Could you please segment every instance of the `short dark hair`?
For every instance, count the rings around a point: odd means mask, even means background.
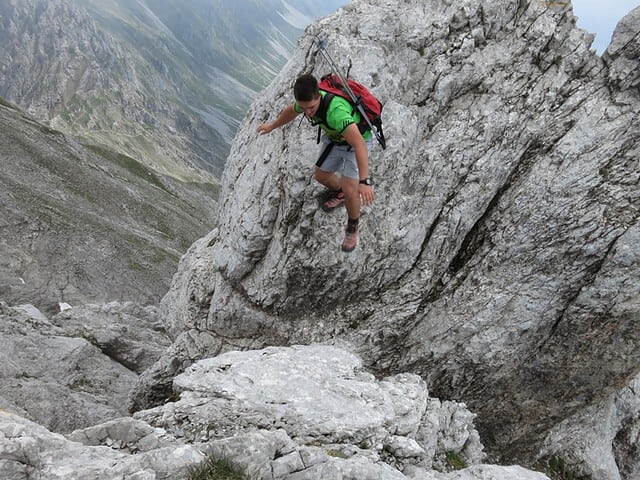
[[[315,100],[320,95],[317,80],[312,74],[303,74],[296,79],[294,86],[294,96],[297,101],[308,101]]]

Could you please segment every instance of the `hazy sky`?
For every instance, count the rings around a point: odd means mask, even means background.
[[[634,8],[640,5],[640,0],[572,0],[574,13],[578,18],[578,26],[596,35],[592,46],[601,54],[610,43],[612,33],[620,19]]]

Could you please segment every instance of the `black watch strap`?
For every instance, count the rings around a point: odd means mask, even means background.
[[[372,185],[372,183],[371,179],[367,177],[368,178],[362,179],[360,179],[359,182],[360,184],[364,184],[370,186]]]

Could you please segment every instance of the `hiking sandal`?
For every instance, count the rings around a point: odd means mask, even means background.
[[[323,211],[328,213],[334,210],[340,206],[344,204],[345,200],[344,194],[341,189],[340,191],[331,192],[331,196],[323,203],[322,203],[321,207]]]

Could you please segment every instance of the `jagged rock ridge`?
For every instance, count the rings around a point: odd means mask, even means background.
[[[528,455],[532,462],[545,435],[559,422],[608,399],[627,385],[639,372],[638,290],[639,122],[638,64],[640,9],[633,10],[617,27],[611,46],[601,59],[589,48],[592,36],[576,28],[571,6],[533,1],[396,2],[355,1],[338,15],[316,23],[307,30],[294,57],[252,107],[238,133],[225,170],[219,228],[195,244],[187,255],[162,306],[176,337],[173,347],[144,375],[131,401],[134,409],[151,405],[165,397],[173,376],[194,360],[226,350],[339,339],[350,342],[370,367],[384,374],[409,370],[421,374],[437,396],[466,401],[478,415],[479,430],[490,451],[506,459]],[[343,214],[327,216],[316,207],[319,189],[310,179],[316,131],[294,124],[265,138],[256,136],[256,127],[291,101],[291,81],[303,71],[327,72],[313,46],[317,36],[331,38],[330,51],[341,65],[353,60],[352,75],[370,86],[383,101],[389,149],[371,154],[378,202],[364,213],[360,249],[348,256],[337,254]]]

